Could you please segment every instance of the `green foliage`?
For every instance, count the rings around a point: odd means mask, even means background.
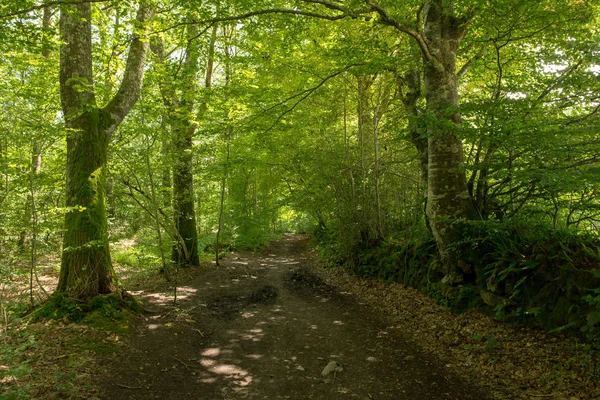
[[[285,1],[232,2],[179,2],[162,4],[153,22],[153,45],[159,35],[169,56],[161,60],[156,51],[148,53],[145,80],[139,102],[111,138],[106,196],[109,235],[114,263],[146,270],[167,270],[172,246],[178,240],[172,200],[173,167],[182,154],[175,154],[173,126],[186,126],[192,134],[184,155],[192,157],[193,193],[185,193],[195,202],[200,251],[212,258],[217,230],[226,249],[256,249],[286,231],[313,233],[320,253],[362,275],[416,286],[450,307],[462,310],[482,305],[481,290],[497,295],[500,303],[490,306],[499,317],[544,322],[549,329],[583,328],[586,335],[597,336],[599,320],[598,279],[600,212],[600,149],[598,115],[598,6],[594,2],[548,1],[521,1],[455,2],[457,16],[475,11],[457,57],[457,66],[469,66],[459,80],[461,127],[451,126],[462,139],[469,191],[481,221],[462,225],[463,238],[455,244],[467,282],[453,288],[439,284],[443,275],[434,242],[425,225],[424,207],[427,182],[423,182],[415,139],[426,140],[433,121],[420,89],[412,111],[406,107],[407,70],[422,74],[421,50],[406,35],[378,24],[379,19],[349,18],[335,22],[285,15],[270,15],[218,26],[212,87],[200,87],[208,64],[210,28],[189,43],[189,18],[211,19],[218,8],[221,15],[237,15],[264,7],[289,7]],[[5,285],[28,271],[14,266],[35,258],[33,244],[40,255],[60,253],[65,213],[63,190],[67,148],[60,116],[58,14],[53,16],[48,27],[41,28],[41,10],[0,22],[0,104],[0,280]],[[118,76],[123,76],[134,4],[117,2],[108,7],[93,5],[93,58],[96,99],[101,107],[118,91]],[[81,304],[60,296],[51,299],[47,317],[77,321],[94,316],[116,318],[119,304]],[[390,15],[412,25],[420,1],[383,3]],[[333,13],[320,5],[299,3],[297,9]],[[15,317],[28,305],[12,303],[5,309]],[[9,1],[0,14],[18,9],[23,2]],[[34,154],[42,159],[39,173],[35,171]],[[362,2],[350,1],[346,7],[363,7]],[[130,246],[120,246],[122,239],[133,240]]]
[[[590,305],[589,313],[587,315],[585,324],[581,327],[581,331],[584,332],[587,338],[596,341],[600,346],[600,289],[589,289],[594,294],[590,294],[582,297],[582,299]]]
[[[435,241],[418,240],[402,243],[383,242],[376,246],[356,249],[356,257],[347,265],[354,272],[362,276],[374,277],[389,282],[400,282],[417,288],[433,297],[440,303],[457,311],[463,311],[473,308],[487,309],[500,319],[538,324],[556,332],[566,331],[576,334],[580,331],[590,340],[598,340],[600,325],[600,294],[597,288],[600,284],[600,242],[597,236],[564,229],[555,231],[546,225],[533,223],[484,221],[465,223],[462,228],[463,239],[454,244],[460,259],[459,263],[466,271],[466,283],[456,286],[441,284],[442,275]],[[321,246],[330,249],[328,255],[334,256],[333,246],[326,246],[330,239],[324,231],[316,236],[321,239]],[[486,305],[484,299],[495,303]],[[484,298],[482,292],[491,293]]]
[[[160,264],[160,256],[159,251],[153,242],[151,246],[147,246],[142,243],[135,246],[116,250],[111,253],[111,257],[115,263],[130,267],[150,269]]]
[[[512,224],[499,224],[495,223],[471,224],[465,231],[465,236],[470,237],[457,245],[462,251],[463,259],[476,273],[476,283],[479,288],[493,293],[503,299],[495,308],[497,317],[512,319],[516,317],[522,321],[534,321],[556,331],[584,329],[589,330],[590,319],[595,325],[594,312],[586,302],[592,299],[587,293],[599,285],[598,273],[600,266],[599,241],[596,236],[567,230],[552,230],[542,225],[526,224],[517,222]]]

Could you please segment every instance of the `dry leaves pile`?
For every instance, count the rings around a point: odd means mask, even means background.
[[[360,301],[370,305],[392,324],[425,350],[437,356],[462,376],[486,388],[498,399],[536,399],[575,400],[600,399],[600,371],[594,369],[600,362],[599,355],[592,354],[573,338],[563,338],[540,331],[503,325],[491,317],[474,310],[457,316],[415,289],[398,283],[388,284],[380,281],[352,276],[340,268],[330,268],[320,265],[313,271],[329,284],[351,293]]]

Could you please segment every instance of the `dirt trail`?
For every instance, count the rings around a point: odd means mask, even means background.
[[[132,338],[126,340],[118,356],[108,367],[111,375],[102,382],[101,399],[335,399],[485,399],[490,397],[480,389],[472,386],[452,374],[447,367],[402,337],[402,333],[376,317],[374,312],[364,305],[358,304],[351,296],[326,285],[310,272],[311,259],[307,249],[307,238],[295,234],[274,242],[260,253],[238,253],[222,262],[222,266],[208,272],[196,274],[180,284],[180,302],[177,308],[170,306],[170,298],[159,292],[140,293],[147,307],[157,311],[147,316]],[[322,371],[331,360],[344,369],[322,377]]]

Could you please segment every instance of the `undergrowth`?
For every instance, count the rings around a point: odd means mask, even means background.
[[[569,332],[597,343],[600,331],[600,242],[597,236],[566,230],[556,230],[540,224],[523,222],[471,221],[462,225],[462,239],[453,245],[453,250],[458,254],[459,266],[464,272],[464,283],[455,286],[442,284],[443,275],[435,241],[426,235],[412,235],[382,242],[373,246],[357,243],[344,254],[340,254],[341,247],[335,244],[335,236],[329,232],[319,232],[321,253],[328,257],[342,262],[352,272],[359,275],[412,286],[435,298],[440,303],[458,312],[476,308],[489,311],[501,320],[539,326],[553,332]]]

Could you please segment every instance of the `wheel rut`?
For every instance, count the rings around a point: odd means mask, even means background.
[[[368,306],[360,304],[351,296],[323,283],[311,270],[313,259],[308,251],[307,238],[299,235],[288,235],[258,253],[236,253],[208,272],[187,271],[188,276],[179,284],[177,308],[168,303],[173,300],[158,290],[139,293],[148,307],[158,311],[145,317],[131,337],[125,338],[117,359],[110,361],[108,376],[101,382],[101,398],[110,399],[383,399],[487,399],[487,394],[456,376],[437,360],[421,350],[398,330],[381,319]],[[333,361],[332,372],[324,376],[322,371]]]

